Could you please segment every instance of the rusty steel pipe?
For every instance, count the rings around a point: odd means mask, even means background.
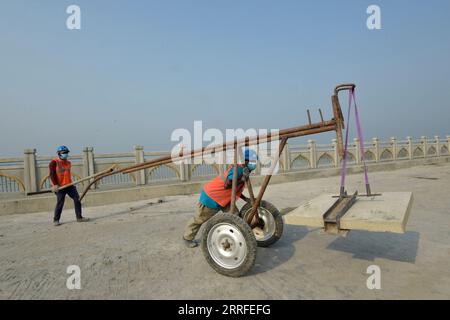
[[[189,154],[185,154],[176,157],[168,156],[152,160],[118,170],[117,172],[121,172],[125,173],[134,172],[130,170],[141,168],[148,168],[147,166],[156,163],[161,162],[167,160],[171,160],[173,162],[195,157],[204,154],[202,153],[213,151],[218,152],[223,151],[230,148],[234,146],[234,142],[225,142],[224,144],[211,146],[196,150],[191,151]],[[335,124],[335,119],[327,121],[303,126],[280,130],[278,134],[274,134],[270,133],[260,136],[256,136],[249,138],[249,144],[245,144],[245,139],[241,139],[237,141],[237,144],[243,146],[253,145],[257,144],[271,141],[278,137],[279,140],[282,135],[296,133],[307,130]],[[297,135],[301,137],[301,134]]]
[[[267,134],[267,135],[253,137],[249,138],[248,142],[242,139],[237,141],[237,144],[243,146],[248,146],[273,141],[277,138],[279,140],[285,137],[290,138],[336,130],[336,121],[332,120],[323,123],[319,123],[296,128],[297,130],[288,129],[280,131],[278,135]],[[214,151],[219,152],[225,151],[234,145],[234,142],[229,142],[222,145],[213,146],[193,151],[190,154],[174,157],[169,156],[148,161],[141,164],[123,168],[114,173],[129,173],[140,170],[153,167],[155,166],[197,157],[202,155],[206,152]]]
[[[250,204],[251,204],[253,208],[253,206],[256,200],[255,199],[254,193],[252,185],[250,178],[249,176],[246,181],[246,186],[248,190],[249,194]],[[256,215],[257,219],[254,221],[251,222],[257,224],[259,221],[259,217],[260,216]]]
[[[232,189],[230,207],[230,213],[233,214],[235,213],[236,205],[237,186],[238,170],[238,152],[237,141],[235,138],[234,147],[234,155],[233,160],[234,164],[233,168],[232,185]]]
[[[254,191],[253,190],[252,184],[249,176],[248,179],[246,181],[246,186],[248,190],[249,193],[250,203],[253,205],[255,201]]]
[[[80,201],[82,201],[85,196],[90,189],[90,187],[96,183],[100,180],[108,176],[109,176],[119,173],[116,171],[112,171],[101,174],[95,177],[95,179],[89,183],[89,184],[85,189],[82,194],[80,198]]]
[[[192,157],[203,155],[204,150],[198,151],[192,152],[190,154],[175,158],[167,157],[160,158],[144,163],[145,165],[127,167],[107,173],[96,178],[87,186],[79,200],[84,198],[90,187],[100,180],[108,176],[121,173],[124,174],[130,173],[141,170],[178,161]],[[297,137],[314,134],[336,130],[338,126],[336,121],[333,120],[324,122],[324,125],[320,126],[316,124],[309,126],[303,126],[304,129],[295,131],[288,134],[281,134],[277,137],[280,139]],[[263,136],[259,142],[259,137],[248,138],[248,142],[244,141],[245,146],[247,146],[272,141],[272,136],[269,134]],[[291,132],[290,128],[282,131],[285,132]],[[231,144],[229,143],[223,145],[229,146]],[[208,151],[209,151],[213,148],[210,147]]]
[[[344,84],[341,84],[335,87],[334,92],[335,95],[338,95],[339,92],[345,90],[354,90],[356,87],[356,85],[352,83],[348,83]]]
[[[338,93],[343,90],[350,90],[356,87],[354,84],[343,84],[335,87],[332,99],[332,107],[334,118],[324,122],[321,114],[321,122],[280,130],[277,134],[271,133],[250,138],[248,137],[237,141],[237,146],[248,146],[276,140],[281,140],[284,148],[287,139],[297,137],[331,131],[336,131],[337,145],[340,156],[343,152],[342,130],[344,127],[344,120],[340,106],[338,97]],[[231,142],[226,142],[220,145],[209,146],[198,150],[194,150],[186,154],[181,149],[177,157],[172,155],[159,158],[117,170],[95,178],[89,185],[83,193],[81,198],[82,200],[92,185],[105,177],[119,173],[126,174],[153,167],[200,156],[206,153],[221,152],[225,151],[230,148],[235,146],[235,141]],[[260,192],[259,196],[262,196],[264,192]]]
[[[192,152],[188,155],[174,158],[170,157],[166,157],[160,158],[144,163],[145,165],[127,167],[107,173],[94,179],[87,187],[80,198],[82,200],[92,185],[102,179],[108,176],[120,173],[125,174],[145,169],[178,161],[185,159],[202,155],[205,151],[204,150]],[[338,131],[339,126],[337,121],[331,120],[333,121],[327,121],[322,125],[315,124],[310,126],[297,127],[305,129],[293,131],[289,129],[283,130],[283,134],[278,135],[278,139],[285,139],[320,133],[337,130],[338,140],[342,138],[342,133]],[[262,143],[274,140],[270,134],[268,134],[259,139],[260,137],[249,138],[247,142],[244,141],[245,146],[247,146]],[[231,143],[226,143],[224,147],[228,147]],[[212,147],[210,147],[208,151],[212,151]],[[339,132],[341,137],[339,139]],[[223,149],[218,152],[224,151]],[[290,132],[292,133],[284,133],[286,132]]]
[[[336,86],[334,94],[331,98],[332,102],[332,106],[334,118],[336,121],[336,129],[337,145],[338,153],[342,158],[344,154],[343,139],[342,132],[345,128],[344,123],[344,119],[341,108],[338,95],[340,91],[347,90],[354,90],[357,86],[354,84],[343,84]]]
[[[254,217],[261,202],[263,196],[272,176],[274,170],[277,164],[287,142],[288,138],[283,138],[280,144],[278,156],[276,160],[271,165],[268,175],[266,175],[262,184],[260,190],[256,199],[253,204],[251,213],[248,217],[248,218],[247,222],[250,226]],[[258,220],[259,219],[256,219],[256,224]]]
[[[113,174],[120,173],[126,174],[145,169],[174,162],[179,161],[186,159],[190,157],[194,158],[203,155],[203,151],[197,151],[193,156],[189,155],[190,156],[185,156],[173,158],[155,159],[159,161],[152,162],[148,162],[145,166],[135,167],[131,167],[123,168],[119,170],[114,172]],[[316,128],[307,130],[297,133],[298,132],[284,135],[280,135],[279,140],[286,138],[291,138],[320,133],[331,131],[335,131],[335,125],[330,125],[320,128]],[[248,146],[266,142],[269,141],[274,141],[272,140],[265,140],[261,141],[251,141],[244,146]],[[225,150],[219,150],[220,152]]]
[[[230,148],[235,144],[233,142],[229,142],[221,145],[217,145],[204,148],[192,151],[188,154],[176,157],[168,156],[152,160],[136,165],[121,169],[117,172],[129,173],[134,171],[134,169],[153,167],[154,164],[162,162],[167,163],[166,160],[170,160],[169,163],[195,157],[211,151],[220,152]],[[279,138],[281,135],[289,133],[295,133],[299,131],[314,128],[318,128],[327,124],[334,124],[334,120],[325,122],[324,124],[321,123],[283,130],[280,131],[279,134],[271,134],[271,133],[264,135],[250,138],[249,143],[245,143],[244,140],[238,140],[238,145],[243,145],[248,146],[271,141],[275,139],[274,136]]]

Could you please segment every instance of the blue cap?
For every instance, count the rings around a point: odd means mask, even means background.
[[[258,160],[257,152],[251,149],[245,149],[244,156],[245,161],[254,161]]]
[[[65,146],[59,146],[57,150],[57,153],[68,152],[69,152],[69,149]]]

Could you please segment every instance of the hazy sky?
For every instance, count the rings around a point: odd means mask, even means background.
[[[168,150],[175,144],[169,140],[172,131],[177,128],[192,129],[194,120],[204,120],[204,128],[284,128],[307,123],[306,108],[322,108],[326,117],[331,117],[330,96],[335,84],[355,81],[365,137],[445,136],[450,132],[450,1],[363,0],[347,1],[289,1],[239,0],[127,1],[73,0],[35,1],[1,0],[0,8],[0,156],[21,155],[24,148],[36,148],[39,154],[53,154],[57,145],[66,144],[76,153],[84,146],[93,146],[96,152],[128,152],[137,144],[144,145],[147,150]],[[369,31],[366,26],[367,8],[371,3],[381,6],[382,30]],[[71,3],[81,7],[81,30],[66,29],[67,8]],[[333,135],[326,134],[312,137],[327,142]]]

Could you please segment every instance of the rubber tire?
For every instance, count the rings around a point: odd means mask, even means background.
[[[257,245],[260,247],[268,247],[273,244],[277,242],[281,237],[283,232],[284,226],[284,222],[281,214],[275,206],[269,202],[262,200],[260,206],[269,211],[272,215],[275,221],[275,230],[274,235],[270,238],[264,241],[257,241]],[[246,203],[240,211],[240,215],[245,222],[247,221],[245,215],[249,214],[252,207],[251,203]]]
[[[205,228],[203,233],[201,247],[205,258],[208,263],[214,270],[220,274],[231,277],[239,277],[244,275],[254,266],[256,258],[257,249],[257,245],[255,237],[249,225],[237,215],[235,215],[228,213],[218,213],[206,222]],[[208,250],[207,241],[208,235],[213,226],[219,223],[228,223],[233,225],[238,228],[243,235],[247,246],[247,254],[243,263],[238,267],[234,269],[227,269],[222,267],[215,262],[210,255]]]

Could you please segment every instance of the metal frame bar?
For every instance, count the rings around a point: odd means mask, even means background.
[[[273,174],[273,172],[279,161],[280,156],[283,151],[288,139],[289,138],[283,138],[280,143],[279,150],[277,157],[272,163],[268,173],[265,177],[257,197],[253,204],[251,213],[249,214],[247,222],[251,225],[259,222],[259,218],[256,214],[258,208],[262,200],[262,198]],[[253,220],[256,215],[256,218],[253,222]]]
[[[326,121],[323,120],[322,112],[320,110],[321,122],[315,123],[311,123],[309,111],[308,116],[309,124],[297,127],[281,130],[276,134],[270,133],[233,141],[192,151],[185,153],[182,149],[178,156],[168,156],[159,158],[104,174],[97,177],[87,186],[80,198],[82,200],[93,184],[107,176],[120,173],[125,174],[161,165],[202,156],[206,153],[221,152],[234,147],[234,166],[237,167],[237,153],[238,147],[255,145],[276,140],[280,140],[279,156],[272,164],[270,173],[265,177],[263,183],[256,199],[254,197],[250,179],[246,183],[252,191],[250,197],[253,205],[252,212],[249,217],[249,222],[255,216],[258,207],[261,202],[267,186],[270,181],[273,171],[286,144],[288,139],[303,136],[332,131],[336,131],[338,153],[342,156],[343,152],[342,130],[344,127],[344,120],[341,109],[338,96],[339,91],[355,89],[355,85],[351,84],[344,84],[336,87],[331,98],[332,102],[333,119]],[[231,212],[235,211],[237,181],[237,170],[234,170],[232,190],[232,200]]]

